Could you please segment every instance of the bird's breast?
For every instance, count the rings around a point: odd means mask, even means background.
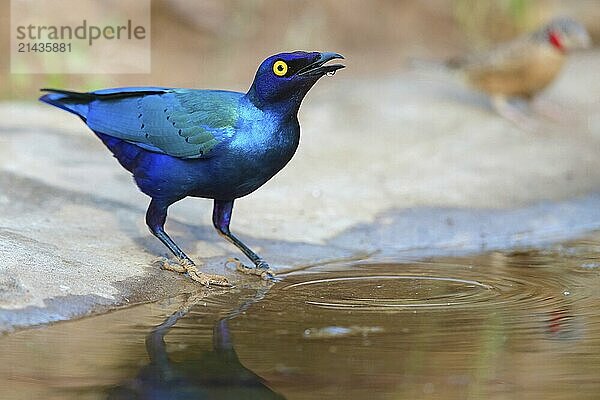
[[[531,46],[525,51],[513,55],[497,65],[486,65],[482,67],[472,67],[467,73],[468,79],[473,86],[490,94],[498,94],[508,96],[520,96],[529,98],[549,85],[557,76],[564,62],[564,55],[549,46]]]
[[[288,120],[283,120],[264,115],[251,121],[240,124],[226,151],[221,152],[211,163],[212,168],[211,172],[212,178],[219,183],[220,198],[236,198],[244,196],[252,192],[264,184],[285,166],[290,160],[298,147],[300,129],[296,118]]]
[[[296,119],[289,121],[283,121],[266,116],[265,118],[254,122],[241,131],[232,142],[231,154],[236,157],[238,165],[242,165],[247,168],[249,174],[260,176],[269,174],[269,178],[287,164],[295,152],[299,142],[299,127]]]

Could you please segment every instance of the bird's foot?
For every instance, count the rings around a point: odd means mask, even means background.
[[[232,285],[225,276],[209,274],[199,271],[195,264],[190,259],[182,259],[177,263],[166,260],[162,260],[161,269],[167,270],[179,273],[185,274],[193,280],[200,283],[205,286],[213,285],[218,286],[231,287]]]
[[[524,103],[524,107],[520,107],[519,104],[515,104],[503,97],[496,97],[492,99],[492,104],[497,113],[502,117],[512,123],[518,128],[527,132],[537,132],[541,130],[540,122],[530,113],[529,105]]]
[[[229,258],[226,263],[231,263],[235,266],[236,270],[245,274],[251,275],[255,275],[259,276],[263,279],[268,280],[275,280],[275,272],[270,267],[268,263],[263,260],[258,260],[254,267],[250,267],[242,263],[239,259],[235,258]]]

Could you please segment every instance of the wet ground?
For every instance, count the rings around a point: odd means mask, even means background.
[[[482,399],[532,398],[555,399],[598,399],[600,383],[600,240],[590,239],[543,248],[509,252],[492,252],[470,257],[436,258],[419,262],[378,264],[343,264],[289,273],[279,282],[261,289],[241,287],[214,293],[192,293],[99,316],[21,331],[0,337],[0,398],[5,399],[243,399],[314,399],[333,398],[356,399],[397,399],[401,398]]]

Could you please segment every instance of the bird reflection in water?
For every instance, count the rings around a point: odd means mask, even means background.
[[[146,338],[146,348],[151,363],[142,368],[135,378],[112,390],[108,396],[108,400],[132,400],[141,399],[164,400],[199,399],[285,399],[285,397],[271,390],[263,379],[244,366],[238,358],[232,342],[228,322],[251,304],[245,305],[228,316],[217,321],[213,329],[213,348],[202,353],[195,359],[176,362],[169,358],[164,338],[178,321],[188,313],[191,305],[184,306],[174,313],[161,324],[153,329]]]

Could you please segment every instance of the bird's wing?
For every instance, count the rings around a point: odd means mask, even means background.
[[[108,89],[89,93],[93,98],[88,104],[89,108],[86,117],[86,122],[92,130],[125,140],[148,150],[163,153],[180,158],[204,158],[215,154],[220,145],[233,137],[238,117],[238,103],[243,94],[235,92],[183,89],[143,88],[128,88],[126,89]]]
[[[531,41],[529,37],[521,37],[511,42],[505,43],[487,51],[472,54],[460,60],[456,60],[450,64],[467,72],[479,73],[497,71],[507,72],[512,71],[519,71],[528,65],[533,52]]]

